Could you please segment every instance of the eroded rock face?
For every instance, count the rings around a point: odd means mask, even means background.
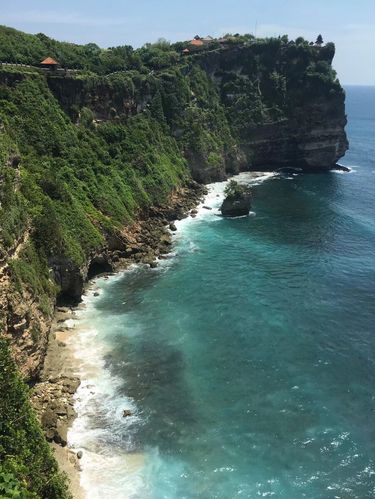
[[[0,310],[4,312],[5,323],[0,324],[1,332],[11,339],[14,356],[17,363],[24,378],[28,380],[33,380],[37,379],[44,357],[48,342],[48,336],[51,318],[40,310],[39,304],[31,294],[25,289],[21,295],[14,293],[14,290],[10,287],[2,285],[0,291],[3,295],[0,302]]]
[[[274,124],[267,124],[250,129],[248,135],[248,141],[243,145],[247,155],[252,156],[252,168],[275,169],[285,167],[292,167],[301,168],[306,171],[317,171],[333,168],[337,162],[345,153],[348,148],[348,142],[345,131],[345,126],[347,122],[343,95],[337,95],[327,99],[320,99],[301,108],[295,109],[288,120]]]
[[[60,289],[60,296],[65,297],[68,301],[77,302],[80,300],[82,294],[84,283],[84,274],[80,268],[69,260],[64,258],[52,258],[49,263],[52,273],[53,278]]]
[[[208,74],[218,91],[239,148],[247,159],[245,168],[271,170],[289,166],[311,171],[332,169],[348,148],[348,142],[345,131],[347,121],[345,111],[345,94],[339,83],[330,73],[335,50],[333,44],[309,49],[287,45],[274,48],[273,53],[268,60],[262,56],[262,49],[254,45],[234,47],[222,52],[213,52],[202,55],[199,63]],[[275,78],[273,82],[255,61],[257,56],[264,65],[269,64],[269,69],[274,71]],[[284,91],[279,91],[281,87],[274,83],[278,79],[278,84],[286,84]],[[277,113],[272,111],[274,104],[278,109]],[[257,106],[259,112],[251,112]]]
[[[224,192],[225,198],[222,204],[221,208],[221,212],[223,216],[230,217],[245,216],[249,214],[251,207],[252,194],[249,186],[240,184],[236,181],[232,179],[227,184]]]
[[[78,378],[71,376],[61,375],[55,378],[51,378],[46,381],[37,384],[32,391],[31,400],[33,406],[39,418],[46,437],[48,441],[53,441],[63,446],[67,445],[67,431],[71,421],[75,416],[73,396],[78,387],[80,382]]]
[[[244,216],[249,214],[251,207],[251,196],[249,192],[245,194],[240,194],[236,196],[230,196],[225,199],[222,204],[221,208],[221,212],[223,216],[227,217],[231,217]]]

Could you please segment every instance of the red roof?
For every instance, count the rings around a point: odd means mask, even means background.
[[[52,58],[51,57],[47,57],[46,59],[41,62],[41,64],[46,65],[58,65],[59,63]]]
[[[204,42],[201,40],[193,39],[190,43],[190,45],[196,46],[200,46],[204,45]]]
[[[183,53],[189,53],[190,52],[188,48],[185,48],[183,51]]]

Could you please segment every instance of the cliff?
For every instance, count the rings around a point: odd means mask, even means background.
[[[199,58],[199,63],[214,83],[221,98],[232,133],[240,149],[246,158],[246,168],[271,170],[289,166],[311,171],[325,170],[333,167],[345,153],[348,147],[346,135],[345,95],[332,68],[332,62],[335,51],[334,45],[330,43],[323,47],[307,44],[302,42],[298,45],[293,42],[284,43],[280,40],[269,40],[251,44],[247,46],[234,46],[226,50],[206,53]]]
[[[250,36],[231,38],[223,45],[214,44],[185,56],[180,55],[184,44],[154,44],[135,50],[127,46],[103,50],[93,44],[82,46],[57,42],[43,35],[29,35],[0,26],[0,60],[10,63],[22,62],[30,66],[0,65],[0,334],[8,339],[24,379],[36,382],[43,362],[55,303],[79,301],[86,278],[128,263],[130,259],[152,263],[152,259],[169,248],[164,227],[198,199],[202,191],[194,181],[207,182],[223,179],[236,172],[249,169],[275,169],[286,166],[295,166],[310,171],[330,170],[348,147],[344,129],[346,122],[343,91],[332,68],[334,45],[314,46],[301,39],[291,43],[285,38],[257,40]],[[62,73],[44,72],[35,66],[46,54],[56,58],[65,66],[77,70]],[[154,228],[143,225],[151,216],[157,221]],[[18,478],[22,471],[13,470]]]
[[[106,77],[97,76],[78,79],[48,78],[48,85],[64,109],[74,121],[82,109],[90,109],[96,122],[100,123],[150,111],[151,115],[167,124],[170,132],[179,145],[196,180],[206,182],[223,178],[227,174],[246,169],[276,169],[288,166],[301,168],[308,171],[326,170],[332,168],[345,153],[348,146],[345,130],[345,95],[332,68],[335,49],[332,43],[320,48],[302,42],[298,45],[278,39],[237,43],[224,48],[203,51],[184,58],[170,67],[140,75],[131,71],[125,74],[116,73]]]

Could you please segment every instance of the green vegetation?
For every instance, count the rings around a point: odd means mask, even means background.
[[[240,198],[251,194],[251,192],[250,188],[245,185],[240,184],[234,180],[230,180],[225,188],[224,193],[226,198]]]
[[[67,485],[65,479],[58,471],[56,463],[28,401],[28,390],[16,371],[16,367],[11,359],[7,342],[0,338],[0,472],[0,498],[19,498],[26,499],[36,498],[62,499],[70,497],[67,491]]]
[[[0,166],[0,172],[6,179],[1,195],[3,200],[0,210],[0,218],[3,222],[1,246],[4,255],[29,223],[33,232],[21,262],[17,261],[12,265],[16,281],[26,281],[33,292],[51,293],[53,289],[49,283],[47,261],[51,256],[65,256],[79,266],[85,261],[90,251],[104,244],[105,237],[132,220],[139,211],[151,205],[163,202],[170,191],[187,177],[184,161],[175,142],[158,122],[148,114],[140,114],[125,120],[115,120],[96,127],[93,120],[93,112],[87,108],[80,110],[79,126],[75,125],[63,111],[49,90],[44,78],[38,74],[25,78],[21,77],[12,85],[0,85],[0,118],[2,125],[0,137],[4,145],[1,151],[3,162]],[[16,153],[19,165],[11,164]]]

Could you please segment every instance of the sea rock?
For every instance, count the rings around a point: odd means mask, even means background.
[[[128,417],[132,416],[132,414],[131,410],[125,409],[123,412],[123,417]]]
[[[55,428],[57,423],[57,414],[52,411],[52,410],[48,408],[42,415],[41,420],[42,425],[46,430],[50,430]]]
[[[78,459],[81,459],[83,455],[83,453],[80,449],[80,451],[78,451],[76,455]]]
[[[55,434],[55,430],[51,428],[45,431],[45,435],[46,439],[48,442],[52,442],[54,439]]]
[[[174,232],[177,231],[177,227],[176,227],[175,223],[171,222],[169,225],[169,229]]]
[[[351,170],[350,168],[340,164],[336,164],[333,168],[333,170],[341,171],[346,172],[350,172]]]
[[[245,186],[241,186],[234,181],[231,181],[225,191],[226,197],[223,202],[221,208],[221,212],[223,216],[228,217],[232,217],[248,215],[250,211],[251,207],[251,193],[249,189]]]

